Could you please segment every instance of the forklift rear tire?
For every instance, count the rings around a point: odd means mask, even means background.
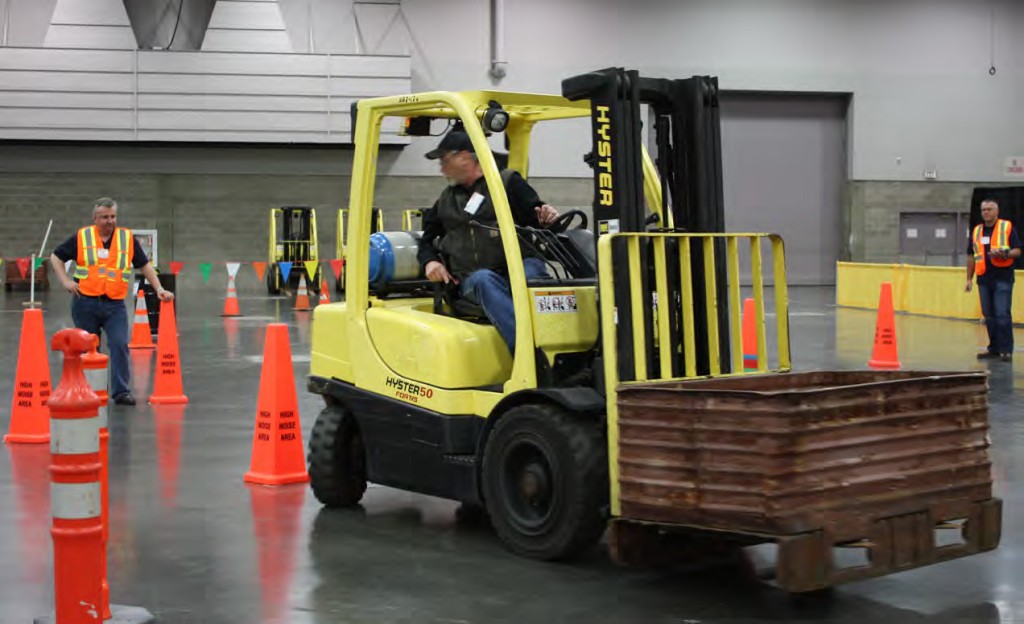
[[[311,487],[317,500],[327,507],[348,507],[356,505],[361,499],[367,489],[365,450],[356,419],[339,405],[329,405],[320,413],[311,432],[308,461]]]
[[[483,487],[487,510],[496,532],[509,549],[520,555],[541,560],[567,559],[582,552],[598,541],[606,528],[608,504],[607,452],[603,434],[598,425],[549,405],[523,405],[512,409],[499,420],[486,444],[483,462]]]

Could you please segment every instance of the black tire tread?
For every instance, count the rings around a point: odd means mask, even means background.
[[[570,490],[578,494],[570,500],[571,510],[562,517],[570,519],[568,524],[555,529],[543,540],[522,536],[502,518],[501,511],[488,502],[487,509],[496,532],[507,547],[515,553],[531,558],[543,560],[560,560],[572,558],[593,546],[606,530],[609,497],[606,442],[603,431],[598,424],[551,405],[536,404],[516,407],[504,415],[491,433],[485,449],[483,467],[484,494],[486,499],[494,480],[491,471],[495,469],[488,460],[492,444],[497,444],[506,430],[525,421],[540,422],[542,427],[550,427],[556,439],[548,442],[556,446],[564,441],[570,452],[575,474],[568,476]]]
[[[351,443],[359,433],[355,419],[339,405],[329,405],[320,413],[311,432],[308,455],[309,470],[311,487],[317,500],[327,507],[348,507],[356,505],[365,493],[367,486],[364,466],[362,471],[354,473],[348,469],[351,461]]]

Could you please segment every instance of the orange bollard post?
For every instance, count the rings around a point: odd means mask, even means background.
[[[91,389],[83,371],[82,354],[94,347],[96,337],[80,329],[66,329],[55,333],[50,349],[64,351],[64,365],[61,380],[48,402],[51,421],[51,532],[54,548],[54,583],[55,611],[52,617],[35,618],[35,624],[95,624],[103,620],[103,597],[104,557],[101,480],[102,468],[99,434],[99,407],[102,401]],[[143,624],[154,621],[151,613],[139,607],[113,606],[110,610],[112,619],[120,624]]]
[[[868,363],[869,367],[879,369],[897,369],[901,367],[898,357],[898,352],[895,325],[894,310],[892,295],[892,286],[890,282],[883,282],[881,288],[873,351],[872,356]]]
[[[188,398],[183,392],[175,314],[173,301],[161,301],[156,369],[153,394],[149,397],[149,402],[155,404],[183,404],[188,402]]]
[[[103,619],[110,619],[109,584],[107,578],[107,545],[109,538],[109,439],[108,416],[108,374],[109,356],[98,351],[99,337],[92,334],[93,344],[91,349],[81,357],[84,375],[90,388],[100,401],[98,409],[99,446],[101,465],[101,517],[103,529],[102,536],[103,547],[101,564],[102,574],[102,607]]]
[[[136,297],[136,307],[133,324],[131,341],[128,345],[130,349],[153,349],[155,345],[152,339],[151,330],[148,318],[148,310],[145,301],[144,293],[139,292]]]
[[[94,337],[83,330],[65,329],[56,333],[51,342],[52,351],[64,351],[64,364],[61,380],[48,402],[52,426],[51,463],[52,536],[54,548],[54,570],[56,621],[62,624],[94,623],[99,621],[101,596],[102,525],[100,503],[100,479],[101,469],[97,412],[101,401],[89,387],[83,374],[81,355],[92,347]]]
[[[267,326],[258,398],[250,469],[244,476],[244,482],[271,485],[304,482],[309,480],[304,453],[287,324],[274,323]]]
[[[50,376],[42,309],[32,309],[24,310],[15,380],[9,432],[4,438],[4,443],[45,443],[50,440],[49,419],[46,404],[51,392]]]

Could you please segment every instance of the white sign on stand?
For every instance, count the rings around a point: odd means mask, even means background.
[[[146,254],[151,263],[156,267],[158,266],[158,232],[154,229],[133,229],[132,231],[134,236]]]

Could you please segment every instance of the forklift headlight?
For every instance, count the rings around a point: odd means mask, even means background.
[[[509,114],[503,110],[498,102],[492,100],[484,114],[482,124],[486,131],[496,133],[503,132],[509,124]]]

